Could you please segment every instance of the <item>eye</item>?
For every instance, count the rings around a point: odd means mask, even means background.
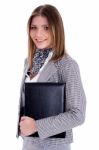
[[[44,26],[44,30],[49,30],[49,27],[48,26]]]
[[[36,30],[38,28],[35,26],[31,26],[30,29],[32,30]]]

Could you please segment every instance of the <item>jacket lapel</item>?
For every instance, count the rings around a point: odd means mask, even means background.
[[[47,82],[50,77],[56,72],[57,72],[57,68],[55,67],[55,63],[53,61],[49,61],[46,65],[41,72],[39,77],[37,81],[38,82]],[[27,63],[25,64],[25,68],[22,82],[24,82],[26,73],[27,73],[29,67]]]
[[[40,74],[39,78],[38,78],[37,82],[44,82],[48,81],[48,80],[57,70],[53,61],[49,61],[43,69],[41,73]]]

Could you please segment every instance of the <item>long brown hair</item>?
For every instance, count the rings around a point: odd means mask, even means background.
[[[56,8],[54,6],[46,4],[47,5],[42,5],[38,7],[35,9],[34,10],[29,18],[27,26],[28,34],[28,57],[29,67],[31,67],[32,63],[32,59],[34,55],[36,47],[35,46],[35,45],[30,36],[30,29],[31,23],[33,18],[37,16],[42,16],[46,17],[50,26],[52,33],[53,38],[53,42],[54,48],[53,46],[54,52],[53,56],[51,60],[57,61],[59,59],[66,53],[65,50],[65,37],[63,23],[62,18],[60,14]]]

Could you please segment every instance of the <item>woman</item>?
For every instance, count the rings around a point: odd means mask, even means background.
[[[32,13],[28,21],[28,57],[25,61],[24,69],[24,73],[22,81],[20,101],[20,111],[19,116],[22,111],[23,106],[24,108],[24,83],[27,82],[62,82],[66,83],[66,111],[58,115],[36,120],[32,118],[26,116],[22,116],[19,120],[19,133],[23,138],[23,150],[70,150],[70,143],[73,143],[72,128],[73,128],[83,123],[85,119],[85,115],[86,101],[85,95],[82,84],[78,65],[75,60],[68,55],[66,51],[65,44],[65,40],[64,29],[62,19],[58,11],[54,6],[48,5],[43,5],[36,8]],[[60,133],[65,132],[66,130],[66,134],[65,138],[51,138],[49,137]],[[38,132],[39,137],[32,137],[28,136],[36,132]]]

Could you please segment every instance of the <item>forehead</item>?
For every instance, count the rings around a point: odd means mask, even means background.
[[[44,24],[49,25],[47,18],[44,16],[36,16],[32,18],[31,24],[34,25],[39,25],[37,24],[42,25]]]

